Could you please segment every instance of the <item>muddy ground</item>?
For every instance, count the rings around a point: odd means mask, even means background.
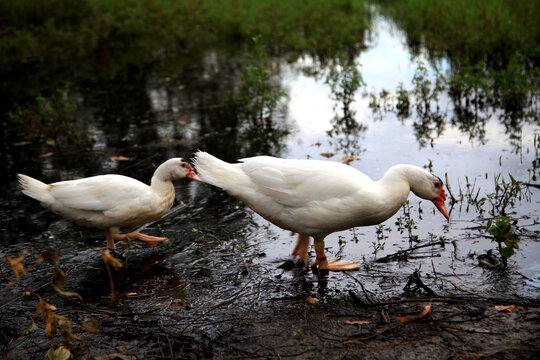
[[[388,267],[378,265],[347,273],[320,274],[305,268],[282,269],[278,261],[269,257],[255,244],[249,242],[244,235],[257,227],[239,209],[236,215],[232,210],[238,203],[231,201],[223,211],[231,215],[216,222],[212,228],[204,219],[205,207],[194,208],[162,225],[166,228],[190,218],[191,222],[175,232],[174,239],[154,247],[142,246],[123,251],[122,255],[128,267],[113,271],[118,298],[112,306],[107,270],[100,255],[103,237],[100,232],[82,230],[57,218],[52,225],[56,235],[48,238],[48,245],[59,254],[59,265],[44,263],[32,268],[39,254],[28,253],[24,261],[28,274],[12,287],[6,285],[15,278],[7,263],[1,267],[0,338],[0,355],[15,359],[43,359],[50,348],[62,345],[69,349],[74,358],[89,359],[286,359],[348,359],[352,358],[403,359],[463,358],[532,359],[540,357],[540,300],[516,296],[512,283],[519,285],[520,275],[512,271],[477,269],[495,278],[494,283],[507,284],[488,293],[478,293],[456,274],[421,273],[420,279],[406,286],[412,273],[388,271]],[[47,302],[56,306],[55,314],[63,316],[73,322],[73,334],[81,339],[64,341],[60,333],[52,337],[46,334],[44,317],[36,311],[37,295],[23,296],[24,291],[38,294]],[[52,289],[51,280],[58,267],[67,274],[63,290],[78,291],[85,301],[84,306],[78,298],[58,294]],[[63,251],[63,246],[74,233],[81,237],[79,251]],[[430,304],[432,312],[412,322],[402,323],[394,317],[415,318]],[[24,250],[14,245],[5,253],[13,257]],[[494,305],[516,305],[506,310],[497,309]],[[151,234],[157,232],[155,223],[146,230]],[[49,216],[40,211],[38,217]]]

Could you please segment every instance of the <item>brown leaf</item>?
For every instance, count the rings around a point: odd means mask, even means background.
[[[431,312],[431,302],[427,305],[426,305],[422,312],[417,316],[411,318],[401,317],[394,317],[394,319],[402,323],[407,323],[418,320],[422,318]]]
[[[51,347],[46,354],[45,359],[48,360],[67,360],[71,358],[72,356],[71,351],[66,348],[62,346],[60,346],[55,349]]]
[[[497,311],[502,312],[511,312],[517,308],[516,305],[512,304],[513,305],[494,305],[494,307]]]
[[[344,157],[340,159],[340,161],[345,162],[351,162],[355,160],[353,157]]]
[[[36,303],[36,308],[39,313],[41,313],[44,318],[48,316],[48,313],[57,309],[54,305],[49,304],[44,300],[37,294],[35,294],[40,300],[40,301],[37,305]]]
[[[42,252],[36,263],[40,264],[44,262],[48,262],[53,265],[57,265],[59,261],[59,257],[58,256],[54,251],[50,250],[44,250],[46,251]]]
[[[363,320],[352,321],[350,320],[343,320],[344,323],[349,324],[369,324],[370,322],[371,321]]]
[[[70,320],[63,316],[61,316],[54,314],[57,316],[58,320],[58,326],[62,335],[65,341],[66,340],[75,340],[82,341],[82,339],[72,333],[72,328],[73,324]]]
[[[186,121],[182,120],[177,120],[177,123],[181,125],[186,125]]]
[[[330,158],[336,155],[334,154],[336,153],[328,152],[323,152],[325,153],[321,153],[320,155],[326,157],[326,158]]]
[[[8,256],[10,255],[5,255],[5,257],[4,262],[9,263],[16,277],[16,281],[13,281],[8,284],[8,288],[20,280],[20,274],[24,275],[27,273],[22,263],[26,254],[28,253],[28,249],[24,249],[22,255],[16,258],[12,258]]]
[[[109,251],[103,251],[101,255],[106,265],[109,265],[115,268],[115,270],[117,270],[123,266],[122,262],[114,257]]]
[[[47,153],[41,155],[41,157],[49,157],[53,155],[55,153],[51,152],[47,152]]]
[[[62,270],[58,269],[55,273],[52,280],[52,285],[53,289],[62,295],[76,297],[84,304],[85,303],[81,295],[75,292],[65,291],[62,289],[64,281],[66,280],[66,276],[64,272]]]
[[[90,333],[100,333],[100,325],[98,321],[94,319],[84,318],[81,324],[82,331],[83,330]]]
[[[308,302],[310,304],[315,304],[319,303],[319,299],[312,297],[308,298],[307,297],[306,302]]]
[[[42,314],[44,320],[46,324],[45,331],[50,337],[55,336],[58,330],[59,330],[65,341],[66,340],[77,340],[81,341],[83,340],[72,333],[72,328],[73,324],[70,320],[63,316],[54,313],[53,311],[58,309],[53,305],[49,304],[42,298],[38,294],[34,294],[41,300],[36,306],[37,311]]]
[[[125,161],[129,161],[133,159],[128,157],[122,156],[112,156],[108,158],[110,159],[109,160]]]
[[[30,141],[20,141],[22,142],[17,142],[12,145],[17,146],[22,146],[30,144],[32,144],[32,142]]]
[[[55,145],[55,140],[53,139],[49,139],[45,141],[47,142],[46,143],[49,145]]]

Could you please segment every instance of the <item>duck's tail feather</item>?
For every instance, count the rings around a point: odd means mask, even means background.
[[[50,193],[51,186],[29,176],[22,174],[18,174],[19,187],[24,194],[41,202],[45,204],[51,203],[54,199]]]
[[[231,164],[221,160],[208,153],[199,150],[194,156],[194,166],[199,177],[205,182],[224,189],[230,191],[243,180],[246,176],[240,169],[241,164]]]

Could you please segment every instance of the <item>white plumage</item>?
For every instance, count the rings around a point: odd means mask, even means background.
[[[293,254],[306,262],[310,236],[314,238],[318,261],[323,269],[342,270],[357,268],[357,266],[335,263],[328,264],[324,255],[324,238],[331,233],[359,226],[374,225],[386,220],[398,211],[407,198],[411,190],[420,197],[433,201],[439,210],[448,218],[448,214],[444,205],[445,196],[441,180],[423,169],[412,165],[398,165],[389,169],[380,181],[374,181],[361,172],[345,164],[330,161],[285,159],[263,156],[241,159],[239,163],[229,164],[207,153],[199,151],[195,156],[195,167],[202,181],[222,188],[246,203],[249,207],[266,219],[280,227],[301,234],[300,240]]]
[[[174,201],[175,193],[172,181],[178,179],[186,177],[199,180],[189,165],[180,158],[174,158],[168,160],[157,168],[149,186],[135,179],[120,175],[109,174],[74,180],[57,182],[52,184],[47,184],[23,174],[18,175],[21,190],[26,195],[40,201],[42,205],[70,221],[85,227],[102,229],[106,231],[108,248],[115,249],[114,240],[130,238],[152,244],[165,240],[161,237],[155,237],[133,232],[128,234],[119,234],[119,229],[123,227],[130,227],[157,220],[170,209]]]

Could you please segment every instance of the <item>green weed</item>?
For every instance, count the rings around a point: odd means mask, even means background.
[[[495,222],[489,220],[486,228],[487,232],[494,237],[493,241],[497,242],[497,249],[500,255],[503,267],[506,268],[507,266],[507,259],[513,255],[515,251],[514,249],[519,249],[518,239],[513,230],[512,225],[510,219],[502,216],[499,216]]]
[[[418,235],[413,235],[413,230],[417,230],[417,225],[416,221],[412,218],[411,213],[413,206],[411,205],[409,200],[406,200],[402,207],[403,212],[403,216],[399,216],[397,219],[396,224],[398,226],[398,230],[402,235],[406,229],[409,241],[409,242],[418,241]]]
[[[490,212],[493,216],[506,215],[509,208],[513,208],[517,200],[520,200],[525,194],[522,190],[519,182],[510,174],[509,175],[510,181],[508,182],[503,179],[500,173],[494,176],[494,192],[492,193],[486,194],[486,198],[491,207]]]
[[[64,89],[58,89],[49,97],[38,96],[35,101],[30,103],[25,106],[16,106],[15,110],[8,114],[9,122],[15,126],[10,130],[19,132],[11,135],[20,141],[39,142],[58,145],[71,145],[88,146],[90,140],[81,130],[75,122],[75,114],[77,106],[73,97],[68,87]]]

